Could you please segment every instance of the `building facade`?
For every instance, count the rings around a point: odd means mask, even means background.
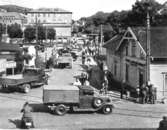
[[[129,27],[123,35],[118,35],[112,38],[112,39],[105,43],[104,47],[106,48],[107,52],[107,64],[109,69],[113,74],[116,79],[122,82],[124,80],[129,85],[135,88],[138,86],[140,87],[142,84],[146,83],[146,28],[131,28]],[[157,89],[157,97],[158,99],[167,98],[167,48],[166,44],[167,38],[167,28],[160,28],[156,27],[158,28],[151,28],[150,32],[151,36],[150,39],[150,53],[151,55],[149,69],[150,67],[150,77],[149,77],[151,82]]]
[[[0,12],[0,23],[5,25],[18,24],[19,24],[22,28],[25,23],[26,25],[26,19],[25,15],[15,12]]]
[[[72,20],[72,12],[69,12],[61,9],[55,8],[41,8],[36,10],[32,10],[28,12],[27,13],[28,25],[33,25],[40,24],[49,28],[54,28],[56,32],[56,38],[67,38],[71,37]]]

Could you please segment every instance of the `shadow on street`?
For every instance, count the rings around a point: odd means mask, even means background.
[[[30,105],[32,108],[33,112],[44,112],[48,113],[49,112],[49,108],[43,104],[37,103],[39,104],[35,103],[31,103]]]
[[[21,120],[20,119],[16,119],[12,120],[13,119],[9,119],[8,118],[9,122],[13,123],[16,127],[17,128],[21,128]]]

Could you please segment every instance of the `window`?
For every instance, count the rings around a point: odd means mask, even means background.
[[[45,17],[45,13],[44,12],[43,17]]]
[[[126,71],[125,69],[126,75],[126,81],[129,81],[129,66],[130,65],[126,64],[126,69],[125,67]]]
[[[32,12],[31,17],[34,17],[34,14]]]
[[[117,63],[115,61],[114,68],[114,74],[116,77],[117,73]]]
[[[128,56],[128,46],[126,46],[125,51],[126,54],[124,55]]]
[[[40,14],[38,12],[38,17],[40,17]]]
[[[48,17],[50,17],[50,14],[48,14]]]
[[[132,43],[132,56],[135,57],[136,55],[136,43]]]

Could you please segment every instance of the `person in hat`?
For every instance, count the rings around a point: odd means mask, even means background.
[[[167,130],[167,116],[163,116],[163,121],[162,119],[159,123],[159,127],[158,130]]]

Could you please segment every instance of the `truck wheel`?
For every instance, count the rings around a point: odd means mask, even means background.
[[[100,107],[101,106],[103,101],[101,101],[103,100],[99,98],[95,98],[93,103],[94,107]]]
[[[22,88],[23,86],[23,91],[24,93],[28,93],[29,92],[31,88],[29,84],[23,84]]]
[[[56,114],[62,116],[66,114],[67,112],[66,106],[62,104],[61,104],[59,105],[55,108],[55,110]]]
[[[2,88],[4,92],[8,93],[9,91],[8,85],[6,84],[2,84]]]
[[[110,105],[104,105],[102,108],[102,113],[104,114],[108,114],[112,113],[112,106]]]

